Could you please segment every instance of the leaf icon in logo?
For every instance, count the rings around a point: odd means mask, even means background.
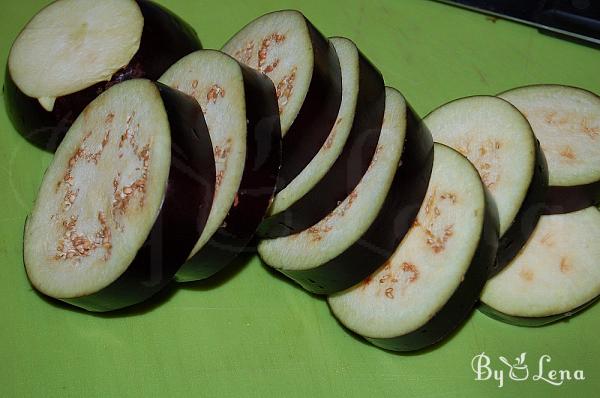
[[[507,359],[507,358],[503,356],[499,356],[500,361],[504,363],[506,365],[511,369],[512,369],[512,365],[510,363]]]

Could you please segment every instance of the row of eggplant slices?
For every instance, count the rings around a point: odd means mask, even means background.
[[[240,253],[253,250],[257,234],[260,259],[313,293],[328,295],[329,307],[341,324],[382,348],[401,351],[417,350],[440,341],[464,322],[480,299],[480,310],[492,317],[520,325],[540,325],[568,316],[593,302],[600,295],[600,215],[595,207],[600,198],[600,97],[573,87],[543,85],[520,88],[495,96],[477,96],[456,100],[434,110],[422,122],[398,91],[385,86],[381,74],[348,38],[325,38],[299,11],[276,11],[252,21],[225,44],[222,51],[202,50],[194,30],[166,9],[146,0],[58,0],[37,13],[16,39],[9,56],[5,87],[6,109],[16,129],[31,142],[50,150],[58,150],[44,177],[37,200],[25,227],[24,260],[30,283],[42,293],[92,311],[108,311],[140,303],[172,281],[205,280],[233,262]],[[64,14],[74,23],[63,25]]]
[[[7,111],[17,131],[31,142],[56,154],[44,177],[37,200],[25,226],[24,261],[30,281],[42,293],[92,311],[108,311],[136,304],[152,296],[173,279],[184,282],[208,278],[229,264],[248,247],[279,192],[278,209],[285,209],[304,196],[337,160],[352,126],[371,131],[369,140],[355,136],[353,157],[373,157],[383,117],[384,91],[382,76],[369,64],[370,74],[354,75],[350,104],[342,105],[342,71],[336,48],[358,61],[357,48],[347,39],[326,40],[298,11],[275,12],[262,18],[263,23],[249,25],[224,46],[223,51],[203,50],[194,30],[173,13],[152,2],[127,0],[58,0],[34,15],[14,42],[9,56],[5,88]],[[311,218],[312,223],[325,215],[354,188],[368,164],[366,159],[353,177],[354,181]],[[360,121],[343,121],[337,117],[342,108],[353,116],[359,86],[367,93]],[[347,174],[348,162],[337,162],[338,176]],[[345,130],[336,138],[330,132],[338,125]],[[68,14],[70,24],[62,22]]]
[[[411,229],[395,250],[376,272],[352,287],[329,295],[328,302],[332,312],[343,325],[380,347],[400,351],[417,350],[440,341],[461,323],[477,300],[482,301],[478,309],[493,318],[521,326],[541,326],[569,316],[593,303],[600,296],[600,214],[596,206],[600,198],[600,97],[578,88],[555,85],[537,85],[514,89],[495,96],[475,96],[455,100],[432,111],[424,120],[436,143],[433,169],[426,197]],[[297,246],[293,239],[281,244],[287,248]],[[349,225],[357,221],[348,218]]]
[[[231,263],[247,247],[273,199],[281,162],[282,137],[276,88],[267,76],[246,66],[221,51],[203,50],[194,31],[174,14],[149,1],[118,1],[58,0],[40,11],[16,38],[9,57],[6,86],[7,110],[19,133],[50,150],[61,141],[43,179],[33,211],[25,224],[24,261],[29,280],[39,292],[91,311],[109,311],[137,304],[158,292],[172,280],[185,281],[205,279]],[[43,62],[59,65],[42,79],[37,69]],[[71,122],[67,120],[79,107],[83,109]],[[308,48],[307,39],[298,33],[300,43]],[[46,82],[47,90],[39,87],[40,80]],[[69,25],[61,22],[69,14]],[[18,122],[32,120],[36,125]],[[184,48],[177,42],[188,42]]]

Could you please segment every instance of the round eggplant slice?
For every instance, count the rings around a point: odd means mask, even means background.
[[[517,88],[498,95],[510,102],[519,109],[528,120],[540,142],[548,163],[549,177],[549,188],[546,200],[545,214],[555,214],[566,213],[586,208],[600,202],[600,97],[588,91],[579,88],[557,85],[536,85]]]
[[[290,236],[259,241],[258,253],[264,262],[292,279],[312,293],[328,294],[343,290],[354,285],[369,275],[388,259],[412,224],[425,197],[433,161],[433,144],[428,131],[407,104],[399,92],[391,88],[386,88],[386,101],[383,125],[376,150],[368,169],[355,189],[327,216],[306,230]]]
[[[328,214],[346,197],[352,192],[366,171],[374,154],[382,124],[385,105],[385,94],[383,78],[379,72],[359,51],[353,42],[344,38],[331,38],[331,42],[334,46],[340,61],[342,77],[342,99],[336,122],[323,146],[306,167],[281,191],[277,194],[269,211],[270,215],[263,223],[259,231],[259,235],[266,238],[273,238],[285,236],[305,230]]]
[[[115,85],[100,95],[88,105],[70,128],[45,174],[34,208],[26,223],[24,242],[24,263],[31,284],[43,294],[92,311],[108,311],[132,305],[148,298],[167,284],[185,260],[202,232],[210,211],[215,185],[215,167],[211,142],[201,109],[194,99],[169,87],[142,79],[135,79]]]
[[[202,48],[194,30],[178,17],[159,5],[145,0],[57,0],[38,12],[27,24],[14,42],[9,55],[5,79],[5,100],[8,114],[17,131],[34,144],[46,150],[54,151],[73,122],[86,105],[102,92],[114,84],[124,80],[141,77],[156,80],[173,63],[186,54]]]
[[[216,167],[216,181],[215,196],[205,229],[191,252],[190,257],[175,276],[177,281],[189,281],[207,278],[226,266],[247,246],[265,215],[273,196],[281,157],[281,138],[278,107],[273,84],[266,76],[240,64],[228,55],[214,50],[200,50],[183,58],[175,64],[161,77],[160,81],[189,95],[193,96],[202,107],[212,142]]]
[[[488,201],[485,189],[473,165],[456,151],[441,144],[436,144],[433,170],[426,197],[413,226],[389,260],[374,273],[360,283],[345,291],[329,296],[328,303],[334,315],[344,326],[362,336],[375,345],[389,350],[402,351],[418,350],[441,340],[461,324],[472,310],[487,279],[488,271],[494,262],[498,241],[498,219],[493,203]]]
[[[242,63],[268,76],[274,83],[277,95],[283,141],[282,146],[282,163],[277,182],[277,192],[283,190],[307,165],[315,156],[325,143],[336,121],[341,102],[341,69],[335,49],[299,11],[285,10],[270,13],[262,16],[249,23],[226,43],[222,50]]]
[[[566,214],[546,215],[542,216],[533,235],[515,260],[504,270],[488,282],[482,293],[480,310],[490,316],[508,323],[524,326],[540,326],[570,316],[594,302],[600,295],[600,216],[600,212],[594,206]]]
[[[500,240],[497,262],[490,275],[494,275],[507,265],[517,254],[532,233],[543,210],[548,181],[548,173],[544,156],[529,124],[520,112],[508,102],[493,96],[474,96],[456,100],[442,106],[431,112],[424,120],[435,141],[449,146],[457,150],[469,159],[477,169],[483,182],[492,195],[498,210],[500,225]]]

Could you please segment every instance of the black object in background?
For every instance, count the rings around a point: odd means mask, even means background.
[[[600,48],[600,1],[595,0],[472,0],[437,0],[446,3],[481,12],[502,18],[516,21],[537,27],[541,32]]]

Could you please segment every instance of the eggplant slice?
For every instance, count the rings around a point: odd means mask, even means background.
[[[515,259],[500,273],[489,281],[483,291],[481,311],[496,319],[522,326],[541,326],[572,315],[595,301],[600,293],[600,215],[593,205],[599,199],[600,185],[600,98],[589,92],[578,88],[553,85],[540,85],[518,88],[499,95],[512,103],[526,116],[540,142],[548,161],[549,181],[550,187],[546,199],[545,212],[529,240]]]
[[[595,301],[600,295],[600,212],[594,206],[566,214],[546,215],[542,216],[534,233],[517,258],[504,270],[488,282],[483,291],[481,299],[483,304],[479,309],[493,318],[521,326],[541,326],[572,315]]]
[[[70,128],[46,172],[33,210],[26,223],[24,242],[24,261],[28,277],[34,287],[44,294],[92,311],[108,311],[132,305],[148,298],[167,284],[185,260],[202,232],[210,211],[215,185],[215,168],[212,146],[201,108],[194,99],[169,87],[142,79],[136,79],[114,85],[91,102]]]
[[[336,37],[330,39],[340,60],[342,79],[342,99],[336,122],[323,146],[306,167],[281,191],[277,194],[269,211],[270,215],[262,224],[258,234],[265,238],[273,238],[285,236],[305,230],[328,214],[346,197],[352,192],[366,171],[374,154],[382,124],[385,105],[385,92],[383,78],[379,72],[359,51],[354,43],[349,39]]]
[[[544,156],[529,124],[522,114],[511,104],[499,98],[490,96],[473,96],[452,101],[431,112],[424,120],[436,142],[440,142],[457,150],[469,159],[477,169],[482,180],[491,194],[497,207],[500,221],[500,242],[498,252],[498,260],[490,276],[494,275],[507,265],[517,254],[532,233],[544,208],[544,203],[548,182],[548,172]]]
[[[415,223],[389,260],[375,272],[360,283],[345,291],[329,296],[328,302],[332,312],[342,325],[364,337],[376,346],[395,351],[414,351],[438,342],[464,322],[478,300],[489,271],[493,265],[498,245],[498,215],[473,165],[456,151],[444,145],[436,143],[433,169],[426,199],[422,205]]]
[[[235,58],[240,62],[265,74],[272,80],[276,88],[283,140],[282,147],[282,163],[277,184],[277,192],[283,190],[306,166],[315,156],[324,144],[336,121],[341,102],[341,69],[335,49],[299,11],[286,10],[269,13],[253,20],[227,42],[222,50]]]
[[[407,104],[399,92],[391,88],[386,88],[386,101],[383,125],[375,154],[368,169],[355,189],[327,216],[306,230],[290,236],[260,241],[258,247],[259,255],[265,263],[293,279],[308,291],[320,294],[328,294],[343,290],[354,285],[366,277],[387,260],[410,227],[425,196],[433,162],[433,145],[430,134]]]
[[[486,191],[474,166],[456,151],[442,144],[435,144],[435,155],[432,174],[425,201],[422,205],[414,225],[388,261],[374,273],[360,283],[345,291],[329,296],[328,302],[334,316],[347,328],[364,337],[376,346],[395,351],[409,351],[421,349],[441,340],[464,322],[476,303],[489,271],[494,262],[498,241],[498,217],[493,204],[487,198]]]
[[[44,149],[54,151],[68,129],[83,108],[99,94],[114,84],[127,79],[142,77],[155,80],[173,63],[186,54],[202,48],[194,30],[178,17],[159,5],[145,0],[58,0],[45,7],[30,20],[14,42],[9,55],[5,79],[5,100],[8,113],[17,131],[34,144]]]
[[[557,214],[575,211],[600,203],[600,97],[588,91],[579,88],[559,85],[532,85],[518,88],[499,94],[500,97],[510,102],[519,109],[528,120],[540,142],[548,163],[550,186],[546,200],[546,214]]]
[[[267,77],[239,63],[228,55],[214,50],[200,50],[183,58],[175,64],[161,77],[160,81],[195,98],[202,107],[212,142],[216,167],[216,181],[215,196],[206,227],[190,254],[188,261],[181,267],[176,276],[177,281],[189,281],[207,278],[226,266],[247,246],[265,215],[273,196],[281,157],[281,138],[279,116],[274,86]]]

